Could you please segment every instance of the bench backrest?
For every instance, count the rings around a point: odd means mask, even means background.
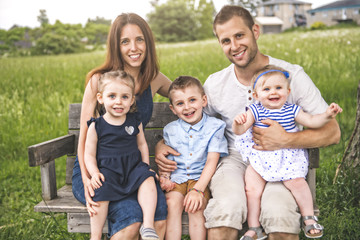
[[[153,114],[150,120],[145,129],[145,136],[148,144],[150,156],[150,164],[153,170],[157,170],[157,167],[154,161],[154,153],[155,146],[158,141],[162,139],[163,131],[163,127],[170,122],[175,120],[178,118],[170,111],[168,102],[154,102]],[[81,103],[69,104],[69,123],[68,121],[69,134],[75,134],[76,138],[75,143],[75,152],[68,156],[67,160],[66,175],[66,183],[71,185],[72,170],[76,155],[80,124]]]

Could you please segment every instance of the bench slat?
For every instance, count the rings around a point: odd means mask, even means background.
[[[33,167],[45,164],[55,159],[70,153],[74,152],[74,147],[75,135],[67,135],[61,137],[28,147],[29,166]]]

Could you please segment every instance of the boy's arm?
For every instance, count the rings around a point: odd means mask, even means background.
[[[324,113],[313,115],[306,113],[300,109],[299,113],[298,114],[295,119],[295,121],[306,127],[311,128],[319,128],[323,126],[327,123],[332,119],[335,118],[338,113],[342,112],[342,110],[338,104],[332,103]]]
[[[139,132],[137,136],[137,142],[138,148],[141,153],[142,161],[150,165],[149,156],[149,152],[147,143],[145,137],[142,125],[142,123],[138,126]]]
[[[194,184],[194,188],[203,192],[204,192],[210,181],[212,177],[215,172],[218,162],[218,161],[220,157],[220,153],[216,152],[209,152],[207,156],[207,160],[203,170],[199,179],[195,185]]]
[[[234,118],[233,122],[232,129],[235,134],[240,135],[244,133],[254,124],[255,120],[255,119],[251,111],[249,110],[248,110],[244,113],[239,114]]]

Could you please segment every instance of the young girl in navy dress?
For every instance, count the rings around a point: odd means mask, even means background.
[[[283,149],[272,151],[261,151],[253,149],[252,133],[251,128],[253,124],[258,127],[268,127],[260,121],[269,118],[276,121],[288,132],[295,132],[299,130],[295,124],[295,121],[303,126],[311,128],[318,128],[324,125],[343,110],[337,104],[333,103],[329,106],[325,113],[314,115],[306,114],[299,106],[286,102],[290,92],[289,83],[289,73],[282,69],[268,65],[255,74],[253,81],[253,94],[257,102],[249,106],[249,110],[236,116],[233,122],[233,130],[235,134],[240,135],[236,137],[235,145],[242,155],[243,159],[250,162],[245,174],[246,191],[248,208],[248,221],[249,229],[241,239],[252,239],[256,234],[256,239],[264,239],[268,236],[262,233],[259,220],[260,212],[260,204],[261,196],[267,181],[282,181],[285,186],[291,191],[300,209],[302,216],[302,224],[305,235],[310,238],[317,238],[322,236],[323,232],[323,227],[317,223],[317,219],[314,215],[312,196],[308,185],[305,179],[308,169],[308,163],[307,156],[304,149]]]
[[[96,119],[92,118],[88,123],[89,126],[85,146],[85,163],[91,178],[91,185],[95,192],[94,201],[99,203],[98,207],[94,206],[97,212],[97,215],[92,215],[90,220],[91,226],[91,239],[101,239],[102,231],[108,212],[109,201],[117,201],[137,192],[138,201],[141,207],[143,214],[143,224],[140,229],[140,234],[143,239],[159,239],[154,228],[154,218],[157,201],[157,190],[155,184],[155,173],[149,168],[149,153],[143,130],[142,124],[135,110],[134,80],[130,75],[123,71],[112,71],[100,76],[97,97],[98,102],[103,105],[106,112],[104,115]]]

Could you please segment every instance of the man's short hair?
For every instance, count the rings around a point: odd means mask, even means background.
[[[234,5],[225,5],[218,13],[215,18],[213,24],[213,31],[216,36],[217,36],[216,30],[216,26],[220,24],[220,25],[225,23],[235,16],[237,16],[241,18],[251,31],[254,24],[254,20],[249,11],[242,7]]]

